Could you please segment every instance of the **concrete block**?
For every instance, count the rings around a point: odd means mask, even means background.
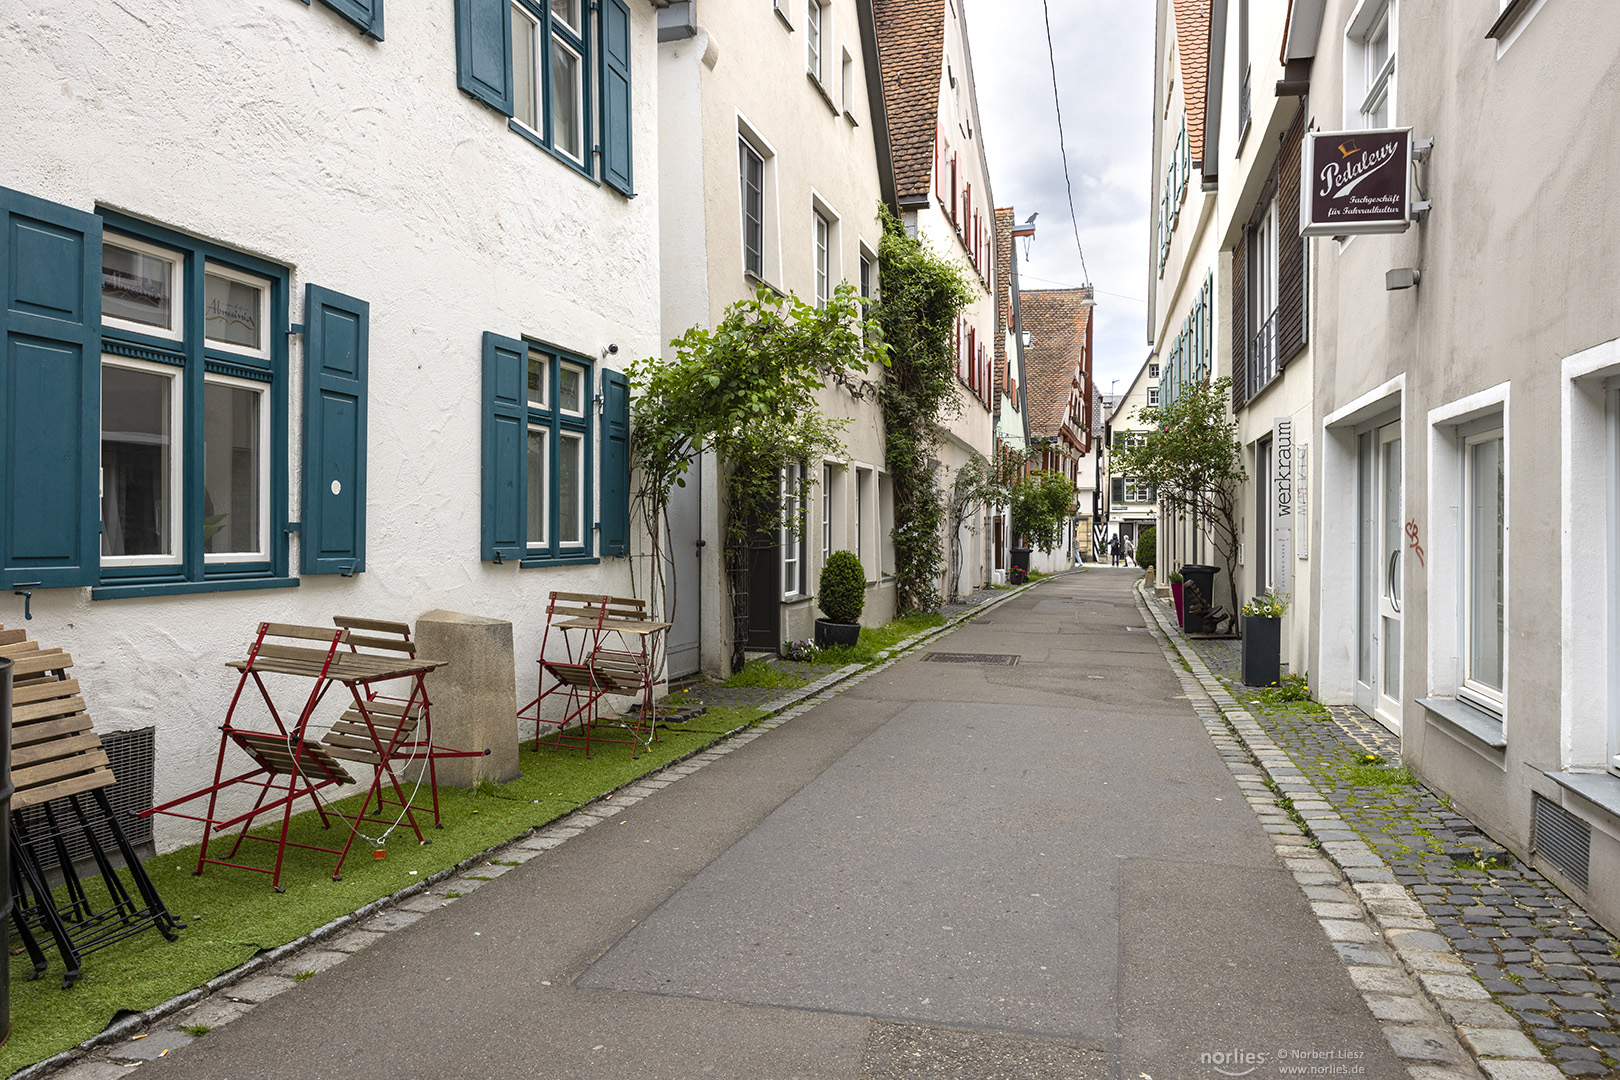
[[[1493,1080],[1565,1080],[1563,1073],[1555,1066],[1544,1061],[1506,1060],[1482,1060],[1480,1064],[1482,1071]]]
[[[485,778],[504,783],[519,778],[516,684],[512,623],[440,609],[421,614],[416,623],[415,637],[420,656],[446,664],[427,677],[435,744],[459,749],[490,750],[486,757],[443,759],[435,765],[439,784],[471,788]]]

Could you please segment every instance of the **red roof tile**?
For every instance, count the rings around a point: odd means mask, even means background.
[[[1090,365],[1085,355],[1092,291],[1088,288],[1050,290],[1021,290],[1020,295],[1022,329],[1033,339],[1024,352],[1025,390],[1029,411],[1029,431],[1032,438],[1055,437],[1061,432],[1068,417],[1078,371]]]
[[[944,3],[939,0],[875,0],[876,29],[897,195],[901,199],[927,196],[931,190],[938,118],[940,83],[943,69]]]
[[[1190,158],[1194,161],[1202,161],[1210,40],[1210,0],[1173,0],[1181,82],[1187,117]]]

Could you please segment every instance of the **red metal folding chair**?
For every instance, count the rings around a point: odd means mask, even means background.
[[[630,744],[633,757],[656,738],[656,719],[652,703],[659,662],[658,643],[671,624],[648,620],[644,601],[603,595],[552,592],[547,609],[547,624],[542,643],[537,697],[518,711],[519,720],[535,722],[535,745],[538,750],[546,726],[552,726],[554,746],[580,746],[589,758],[592,742]],[[601,702],[608,694],[641,699],[629,715],[602,717]],[[542,702],[555,694],[567,698],[555,716],[544,716]],[[554,629],[561,644],[562,659],[547,659]],[[616,727],[625,734],[613,735],[601,731],[605,727]]]
[[[399,715],[408,716],[419,706],[425,714],[425,675],[439,665],[431,661],[362,654],[348,648],[349,629],[261,623],[247,659],[227,664],[241,673],[223,724],[214,780],[209,786],[146,811],[146,815],[162,813],[203,822],[204,830],[196,873],[209,863],[270,874],[276,890],[288,845],[338,855],[332,876],[337,881],[360,824],[385,820],[367,812],[386,778],[401,812],[399,821],[407,823],[419,841],[426,842],[394,766],[400,724],[377,723],[384,713],[374,718],[366,693],[369,684],[410,678],[412,689]],[[308,727],[316,710],[334,683],[346,686],[353,700],[356,723],[351,730],[364,732],[375,755],[372,780],[356,814],[336,814],[322,797],[323,790],[357,782],[325,744],[310,737]],[[301,843],[287,839],[294,802],[310,797],[324,827],[329,829],[333,815],[352,824],[342,848]],[[285,722],[263,677],[268,674],[312,680],[312,686],[295,719]],[[257,688],[275,730],[248,727],[237,715],[249,682]],[[275,849],[274,864],[269,868],[233,862],[245,839],[271,843]],[[252,806],[246,812],[220,815],[220,794],[239,785],[258,790]],[[209,836],[237,826],[241,829],[225,859],[209,857]],[[233,745],[249,755],[255,767],[234,776],[225,777],[226,752]],[[252,832],[254,819],[279,811],[280,822],[268,835]],[[207,810],[200,815],[176,809],[207,796]],[[287,640],[320,644],[285,644]]]

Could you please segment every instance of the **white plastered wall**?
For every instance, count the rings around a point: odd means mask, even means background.
[[[136,13],[114,4],[42,9],[0,23],[7,88],[7,122],[0,130],[0,185],[86,211],[105,206],[282,264],[290,270],[291,322],[303,322],[303,286],[310,281],[370,302],[367,570],[356,577],[305,577],[298,588],[93,601],[88,589],[35,590],[32,622],[23,623],[19,600],[3,619],[73,653],[91,715],[100,731],[155,726],[158,801],[198,788],[212,775],[220,725],[236,678],[225,662],[243,657],[259,620],[326,625],[336,613],[412,622],[427,609],[446,608],[514,622],[519,702],[531,696],[546,594],[553,589],[626,593],[633,587],[629,559],[541,570],[480,562],[481,334],[532,336],[601,363],[604,346],[618,345],[612,368],[658,349],[658,189],[654,12],[645,4],[631,8],[635,200],[593,183],[507,129],[507,121],[457,89],[453,5],[390,4],[385,41],[367,40],[327,8],[270,0],[217,4],[148,0]],[[302,348],[296,335],[289,348],[288,520],[300,520]],[[195,828],[158,819],[160,849],[195,840]],[[299,540],[293,536],[289,561],[296,574]]]

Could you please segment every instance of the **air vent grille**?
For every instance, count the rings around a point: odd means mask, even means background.
[[[155,728],[100,733],[101,739],[117,783],[107,790],[107,795],[129,841],[136,846],[152,840],[152,819],[135,817],[135,813],[149,809],[153,805],[155,762]],[[91,853],[80,832],[69,829],[69,837],[65,842],[68,856],[76,863],[90,858]],[[25,824],[37,830],[46,826],[46,806],[33,806],[18,811]],[[43,848],[37,851],[41,864],[47,868],[58,866],[59,860],[55,853]],[[59,823],[74,821],[71,808],[49,804]],[[111,835],[97,835],[103,850],[112,851]],[[102,827],[95,830],[100,834],[107,831]]]
[[[1534,819],[1533,843],[1536,853],[1584,888],[1589,884],[1590,825],[1542,796],[1533,795]]]

